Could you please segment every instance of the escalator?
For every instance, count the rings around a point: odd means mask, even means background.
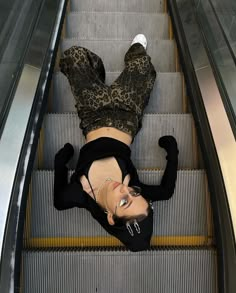
[[[192,105],[189,101],[189,85],[185,83],[186,77],[181,65],[181,61],[166,1],[160,0],[113,0],[87,1],[71,0],[68,4],[58,52],[54,52],[56,59],[45,112],[38,140],[36,155],[33,161],[33,166],[24,216],[24,229],[22,245],[19,287],[16,292],[28,293],[101,292],[166,292],[171,293],[204,292],[208,293],[225,292],[219,289],[219,264],[218,236],[213,232],[217,230],[213,223],[213,213],[204,156],[199,146],[198,131],[192,115]],[[158,145],[158,139],[164,135],[172,135],[177,139],[179,150],[179,165],[175,192],[172,198],[165,202],[154,203],[154,225],[150,251],[130,252],[115,238],[109,235],[91,216],[86,210],[75,208],[64,211],[57,211],[53,205],[54,155],[65,143],[70,142],[75,148],[74,158],[69,162],[70,176],[75,168],[79,152],[85,141],[79,126],[80,122],[74,106],[74,102],[69,83],[63,74],[59,71],[58,62],[63,51],[74,45],[86,47],[101,57],[106,68],[106,84],[111,84],[120,74],[124,66],[123,58],[134,36],[139,33],[144,33],[148,41],[147,49],[157,73],[157,78],[143,120],[143,126],[131,146],[133,163],[137,167],[140,180],[147,184],[159,184],[166,162],[165,153]]]
[[[178,292],[217,292],[216,273],[217,269],[207,179],[199,160],[195,128],[191,114],[187,110],[187,103],[183,76],[178,66],[179,62],[175,42],[172,36],[170,19],[162,1],[151,1],[143,3],[122,1],[113,1],[108,6],[106,1],[100,1],[92,4],[88,1],[71,1],[69,10],[66,17],[64,35],[61,40],[61,52],[77,44],[99,54],[104,61],[107,74],[106,83],[110,84],[118,77],[123,67],[123,58],[133,37],[140,32],[146,34],[148,41],[148,52],[158,73],[157,80],[143,120],[143,127],[132,145],[132,158],[142,181],[148,184],[156,184],[160,181],[165,165],[165,154],[158,146],[158,137],[168,134],[175,136],[180,149],[178,179],[175,193],[171,201],[154,204],[154,228],[151,251],[137,253],[127,252],[119,241],[106,233],[86,210],[76,209],[60,212],[53,207],[53,169],[54,155],[66,142],[70,142],[76,149],[74,158],[70,165],[70,169],[74,170],[79,150],[84,143],[69,84],[57,67],[54,72],[53,87],[49,101],[48,111],[44,118],[41,135],[38,165],[32,176],[31,189],[28,201],[23,257],[22,282],[23,292]]]

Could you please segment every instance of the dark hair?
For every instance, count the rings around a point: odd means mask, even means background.
[[[126,224],[128,222],[129,224],[133,224],[136,220],[136,222],[140,222],[147,218],[152,209],[152,206],[149,202],[147,207],[146,214],[142,214],[134,216],[127,216],[119,217],[115,215],[113,215],[113,219],[115,223],[115,225],[120,226]]]

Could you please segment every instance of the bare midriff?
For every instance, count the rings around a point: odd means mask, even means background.
[[[90,142],[96,139],[103,137],[107,137],[116,139],[124,143],[129,146],[131,145],[132,140],[132,136],[127,133],[124,132],[112,127],[101,127],[101,128],[91,131],[87,134],[86,138],[86,142]]]

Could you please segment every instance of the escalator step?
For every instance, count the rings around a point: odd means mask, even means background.
[[[136,137],[131,147],[132,149],[132,159],[135,166],[140,169],[147,168],[164,168],[166,164],[166,152],[158,146],[158,141],[161,136],[166,135],[172,135],[176,138],[180,152],[179,155],[179,168],[187,168],[194,169],[196,168],[194,160],[192,117],[188,114],[145,114],[143,120],[143,124],[142,128]],[[80,121],[77,114],[47,114],[45,116],[43,130],[44,128],[44,135],[43,158],[41,164],[41,168],[46,169],[53,169],[54,157],[56,153],[65,143],[69,142],[75,147],[75,154],[69,165],[71,169],[75,169],[79,150],[84,143],[84,138],[80,129],[79,126]]]
[[[25,243],[25,247],[59,247],[82,246],[119,246],[120,242],[108,234],[91,216],[87,210],[76,208],[64,211],[59,211],[54,208],[53,203],[53,193],[54,171],[34,171],[32,178],[32,189],[29,200],[27,225],[27,229]],[[152,245],[207,245],[211,242],[212,232],[211,221],[209,211],[206,205],[208,198],[207,185],[205,173],[202,169],[195,171],[178,171],[178,175],[175,192],[172,198],[168,201],[154,202],[154,223]],[[150,185],[159,184],[164,171],[154,171],[140,170],[138,173],[141,181]]]
[[[168,251],[150,251],[137,253],[113,251],[89,252],[23,252],[23,266],[22,289],[24,293],[61,293],[96,292],[109,293],[113,292],[132,293],[152,293],[156,292],[163,293],[201,293],[205,292],[210,293],[217,293],[216,252],[213,250],[180,250],[178,251],[170,250]]]
[[[182,77],[181,73],[158,73],[156,81],[154,87],[151,94],[149,103],[145,110],[145,113],[183,113],[183,96],[182,81]],[[51,103],[51,107],[50,111],[55,113],[62,112],[76,112],[74,100],[69,83],[66,77],[62,73],[58,72],[54,74],[53,85],[53,95]],[[120,72],[108,72],[106,78],[106,82],[109,86],[120,74]]]
[[[137,12],[151,12],[149,13],[158,12],[163,12],[164,10],[164,1],[162,0],[139,0],[137,5],[137,0],[111,0],[113,1],[101,0],[97,1],[91,0],[71,0],[70,3],[71,11],[85,11],[114,12],[130,12],[128,11]]]
[[[130,13],[108,12],[72,12],[67,15],[66,35],[68,38],[75,37],[83,39],[122,39],[127,40],[134,38],[135,35],[141,32],[145,32],[145,36],[149,39],[155,38],[158,39],[168,39],[168,18],[167,14],[161,13]]]
[[[124,67],[124,58],[125,54],[130,46],[133,37],[129,40],[84,40],[77,38],[64,39],[61,44],[61,50],[63,51],[75,45],[81,46],[89,49],[101,57],[104,62],[104,65],[107,72],[115,72],[122,71]],[[176,72],[175,47],[174,40],[148,40],[148,44],[147,51],[152,58],[152,62],[158,72]]]

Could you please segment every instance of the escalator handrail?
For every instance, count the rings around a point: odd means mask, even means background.
[[[35,125],[39,125],[39,118],[42,107],[45,91],[45,85],[50,73],[51,68],[50,64],[45,64],[48,60],[52,61],[55,56],[54,52],[58,45],[58,38],[62,25],[68,0],[45,0],[41,12],[38,22],[31,37],[25,58],[22,72],[15,93],[12,104],[7,117],[0,141],[0,242],[0,292],[8,292],[12,290],[12,277],[17,269],[15,266],[16,252],[19,235],[19,220],[22,215],[22,203],[27,201],[23,192],[26,175],[32,151],[32,145],[36,143],[38,138],[35,132]],[[45,28],[45,22],[51,25]],[[42,39],[38,40],[41,35]]]
[[[226,33],[224,29],[221,21],[218,15],[215,7],[213,3],[212,4],[212,0],[209,0],[209,4],[215,17],[217,23],[219,27],[221,33],[225,42],[225,43],[227,46],[233,61],[236,66],[236,57],[234,53],[234,51],[228,38]]]
[[[236,162],[236,146],[234,134],[222,100],[224,97],[222,96],[215,78],[211,64],[210,55],[205,45],[203,35],[197,19],[194,1],[178,0],[168,0],[168,5],[180,54],[182,67],[185,74],[186,82],[192,110],[197,130],[208,177],[211,200],[213,208],[214,223],[217,251],[218,249],[218,280],[219,292],[230,293],[235,292],[236,284],[235,273],[236,275],[236,196],[235,198],[236,190],[235,170]]]

